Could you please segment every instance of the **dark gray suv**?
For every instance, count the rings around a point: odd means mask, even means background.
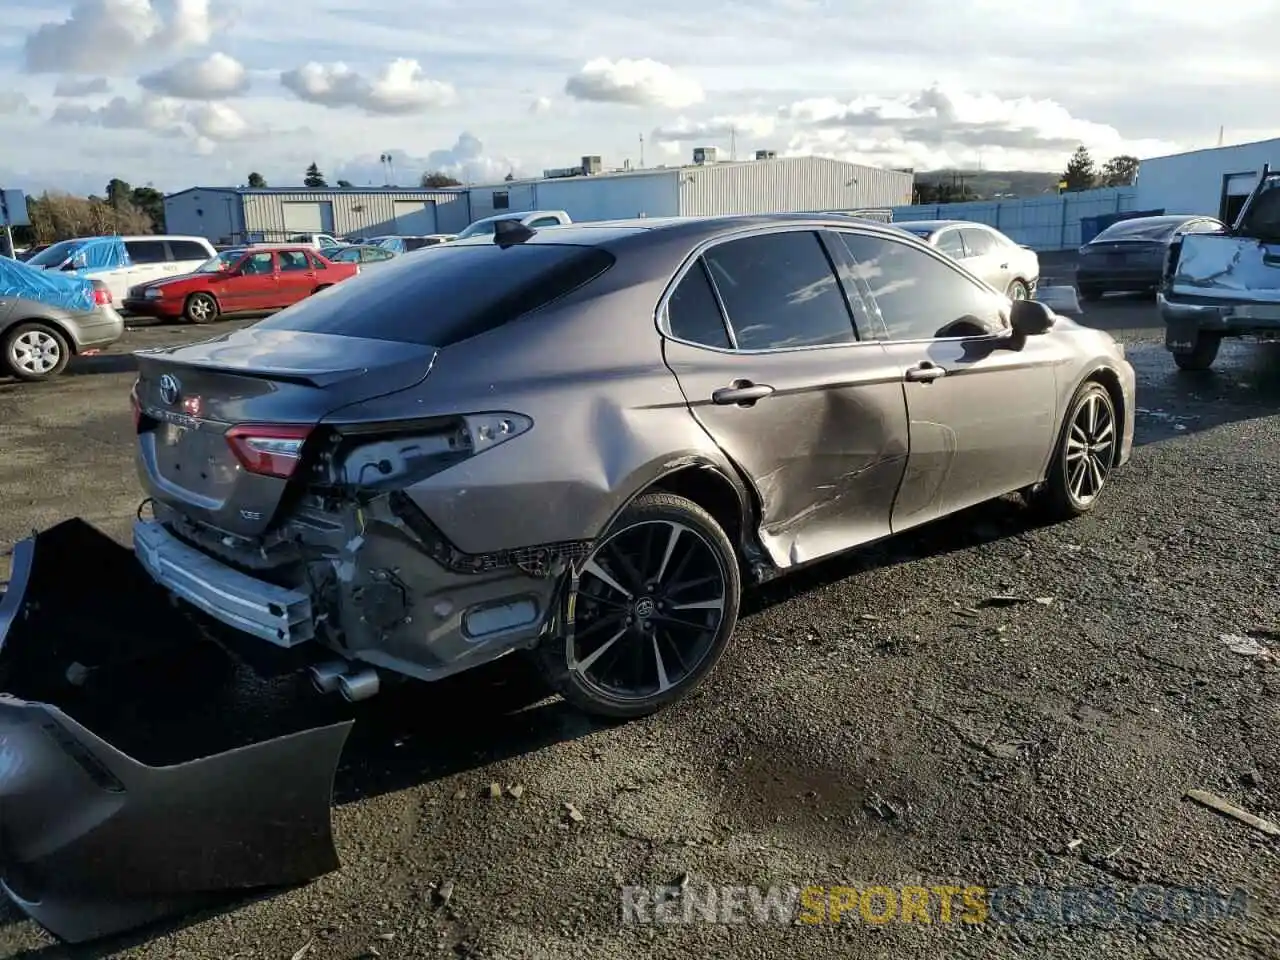
[[[1059,518],[1088,512],[1132,446],[1135,375],[1112,337],[991,290],[946,256],[901,231],[852,218],[778,215],[569,225],[542,232],[511,223],[493,240],[458,241],[341,284],[255,325],[202,343],[141,352],[134,395],[139,469],[154,511],[135,526],[136,555],[157,582],[214,617],[271,644],[315,650],[312,677],[318,688],[362,700],[390,679],[434,680],[520,649],[530,650],[558,690],[583,709],[620,718],[653,711],[690,690],[714,666],[733,633],[744,582],[758,582],[1016,490]]]

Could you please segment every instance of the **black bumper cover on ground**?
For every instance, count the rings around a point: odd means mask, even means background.
[[[230,893],[303,882],[339,868],[329,823],[333,778],[351,723],[331,724],[167,765],[148,766],[117,749],[73,716],[82,709],[84,688],[95,675],[124,670],[134,673],[159,660],[162,674],[202,655],[198,630],[143,573],[129,552],[81,521],[68,521],[17,545],[8,591],[0,595],[0,712],[0,885],[20,908],[60,938],[75,942],[117,933],[169,916],[205,906]]]

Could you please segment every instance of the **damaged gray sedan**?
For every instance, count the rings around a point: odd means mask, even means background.
[[[743,587],[1015,491],[1060,519],[1089,512],[1133,447],[1134,373],[1115,341],[1028,300],[1011,301],[926,244],[897,230],[848,217],[761,216],[574,225],[541,232],[513,222],[484,240],[456,242],[332,288],[253,326],[196,344],[141,352],[133,397],[139,474],[149,494],[134,528],[134,554],[75,519],[18,544],[0,618],[0,884],[18,905],[64,939],[86,940],[200,906],[227,892],[304,881],[338,866],[328,820],[331,787],[351,722],[328,723],[270,739],[147,762],[113,743],[99,725],[145,705],[158,690],[189,700],[178,674],[205,675],[201,651],[242,647],[307,672],[320,692],[363,701],[392,683],[431,681],[525,650],[564,697],[586,711],[619,719],[647,714],[688,693],[715,667],[734,631]],[[122,695],[122,678],[158,669],[154,694]],[[93,569],[73,604],[65,600],[63,570]],[[237,708],[214,705],[214,732],[230,726]]]
[[[136,556],[158,583],[207,613],[270,644],[325,652],[310,669],[316,686],[358,701],[396,679],[433,680],[527,648],[561,694],[586,711],[614,717],[642,716],[687,693],[717,663],[734,629],[743,586],[1019,489],[1064,517],[1089,510],[1132,443],[1133,373],[1112,337],[992,292],[946,258],[901,232],[845,217],[774,216],[616,222],[537,231],[513,222],[494,241],[462,241],[332,289],[249,328],[207,342],[140,353],[135,397],[140,475],[152,498],[153,516],[135,525]]]

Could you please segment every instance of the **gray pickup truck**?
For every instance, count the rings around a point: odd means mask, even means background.
[[[1280,340],[1280,173],[1264,166],[1258,183],[1233,226],[1224,234],[1187,234],[1171,246],[1157,296],[1160,312],[1166,327],[1166,346],[1180,370],[1201,371],[1211,368],[1224,337]]]

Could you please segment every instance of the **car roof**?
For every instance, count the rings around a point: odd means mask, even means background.
[[[774,213],[625,219],[569,223],[542,232],[533,227],[533,235],[523,243],[592,246],[609,244],[624,239],[643,244],[646,235],[654,240],[684,237],[695,243],[721,235],[727,236],[744,230],[786,226],[809,226],[815,229],[845,227],[854,227],[898,239],[902,238],[902,231],[894,229],[894,225],[837,213],[792,214]],[[491,235],[451,241],[449,247],[487,246],[493,243]]]
[[[1144,225],[1177,224],[1200,219],[1218,219],[1206,214],[1194,214],[1165,215],[1126,218],[1108,225],[1108,228],[1123,225]]]

